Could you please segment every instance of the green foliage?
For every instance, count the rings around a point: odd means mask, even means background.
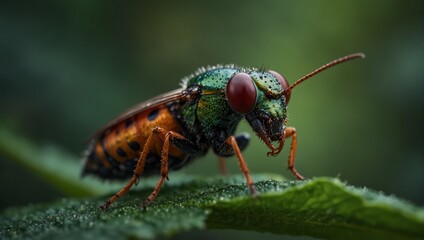
[[[180,232],[196,229],[211,228],[222,228],[241,229],[279,234],[306,235],[331,239],[356,239],[360,237],[368,239],[418,239],[424,235],[424,211],[398,199],[368,190],[347,186],[336,179],[321,178],[305,181],[291,181],[261,180],[256,185],[261,194],[257,200],[250,196],[241,177],[219,177],[208,179],[194,179],[187,183],[175,182],[171,175],[171,180],[147,211],[143,212],[138,205],[151,191],[151,187],[144,187],[140,190],[132,191],[116,203],[107,211],[102,211],[97,208],[107,197],[88,199],[64,199],[49,205],[31,206],[19,209],[10,209],[3,214],[0,221],[0,237],[11,238],[31,238],[35,239],[52,238],[56,239],[71,238],[82,238],[113,239],[117,237],[135,238],[152,238],[160,236],[171,236]],[[273,177],[271,176],[255,176],[255,180]]]
[[[121,184],[105,184],[90,178],[82,180],[80,175],[81,167],[81,160],[74,156],[58,149],[52,145],[37,146],[33,143],[23,138],[17,136],[4,129],[0,128],[0,155],[4,156],[17,162],[40,176],[46,181],[50,183],[65,193],[69,196],[77,197],[92,196],[106,193],[118,188]]]
[[[305,235],[330,239],[420,239],[424,234],[424,210],[394,197],[363,188],[349,186],[337,179],[329,178],[319,178],[303,181],[285,181],[282,177],[268,174],[252,176],[261,195],[257,198],[251,197],[242,176],[205,178],[170,174],[171,180],[166,183],[158,197],[144,213],[138,205],[150,194],[157,178],[142,179],[139,186],[113,204],[107,212],[97,209],[109,196],[64,199],[50,204],[36,205],[5,210],[0,217],[0,238],[15,239],[27,238],[36,239],[70,239],[81,238],[85,239],[150,238],[169,236],[194,229],[235,229],[295,235]],[[95,195],[115,187],[103,188],[97,181],[80,181],[76,163],[57,150],[39,151],[28,142],[1,131],[0,138],[0,153],[17,160],[44,176],[73,196]],[[25,146],[29,153],[22,154],[7,150],[15,144]],[[37,164],[31,163],[30,159],[37,160]],[[69,191],[71,185],[75,190]],[[88,194],[91,188],[93,192]]]

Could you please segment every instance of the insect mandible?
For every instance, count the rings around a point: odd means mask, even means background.
[[[295,169],[295,160],[297,137],[295,128],[286,126],[287,122],[286,106],[289,102],[292,89],[299,84],[320,72],[335,65],[357,58],[365,58],[363,53],[355,53],[332,61],[306,75],[290,85],[284,77],[275,71],[252,68],[243,68],[232,65],[217,66],[199,69],[196,73],[182,80],[182,88],[161,95],[133,107],[100,129],[94,136],[86,155],[83,174],[92,174],[104,179],[130,179],[124,187],[99,208],[105,209],[137,183],[140,177],[156,174],[160,174],[159,180],[151,193],[142,204],[143,210],[155,199],[168,175],[168,171],[180,169],[199,157],[204,156],[210,148],[222,159],[235,155],[246,181],[251,194],[256,197],[257,191],[241,151],[249,144],[249,134],[234,135],[237,125],[245,118],[255,133],[266,145],[270,150],[266,155],[271,156],[279,155],[287,138],[292,138],[288,161],[288,168],[298,180],[305,179]]]

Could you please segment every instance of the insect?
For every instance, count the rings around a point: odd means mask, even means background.
[[[129,179],[126,185],[102,205],[100,209],[106,209],[115,201],[138,183],[140,177],[157,174],[161,174],[152,192],[142,204],[143,210],[156,198],[165,180],[169,180],[167,171],[180,169],[194,160],[203,156],[211,149],[222,159],[235,155],[246,181],[251,194],[256,197],[257,191],[241,151],[247,147],[250,138],[248,134],[234,135],[237,126],[242,119],[246,119],[255,133],[266,145],[270,150],[266,155],[271,156],[279,155],[287,138],[292,138],[288,161],[288,168],[298,180],[305,179],[295,168],[295,160],[297,137],[296,128],[287,126],[287,105],[290,99],[292,88],[320,72],[335,65],[357,58],[365,58],[363,53],[355,53],[332,61],[306,75],[290,85],[284,77],[275,71],[252,68],[242,68],[231,65],[203,68],[183,80],[182,88],[163,94],[130,109],[102,128],[95,134],[86,156],[83,174],[92,174],[104,179]]]

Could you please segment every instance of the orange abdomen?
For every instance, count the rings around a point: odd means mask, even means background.
[[[181,128],[169,110],[165,105],[160,107],[141,112],[107,129],[96,139],[94,144],[89,150],[86,161],[84,172],[99,175],[103,178],[124,178],[131,177],[135,166],[147,140],[153,129],[158,126],[170,131],[181,133]],[[154,136],[152,140],[152,144],[146,164],[145,169],[146,175],[151,172],[160,168],[160,158],[162,150],[163,140],[163,136]],[[169,153],[170,158],[183,162],[187,155],[171,145]]]

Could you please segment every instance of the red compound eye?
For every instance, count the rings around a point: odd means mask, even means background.
[[[257,93],[256,88],[252,79],[248,74],[244,73],[236,73],[228,82],[226,88],[226,94],[227,100],[232,109],[240,113],[247,113],[251,111],[254,107],[256,103]]]
[[[289,88],[289,84],[287,80],[280,74],[274,71],[270,70],[269,73],[271,73],[276,78],[283,88],[285,90]],[[291,95],[291,91],[288,91],[285,95],[286,100],[286,104],[288,104]]]

